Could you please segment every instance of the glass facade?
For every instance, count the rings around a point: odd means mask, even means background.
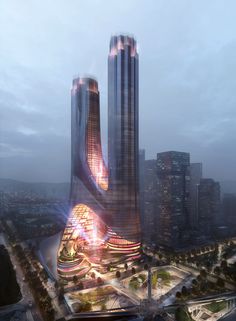
[[[91,265],[99,267],[111,263],[119,263],[140,257],[140,234],[139,211],[138,178],[138,55],[136,51],[136,43],[133,38],[126,36],[115,36],[111,38],[108,64],[108,167],[104,162],[102,152],[100,130],[99,94],[97,81],[91,78],[77,78],[73,80],[72,93],[71,134],[71,210],[61,243],[58,255],[58,271],[60,276],[70,278],[76,275],[86,274]]]
[[[190,174],[190,154],[181,152],[171,151],[169,152],[157,153],[157,165],[158,187],[158,203],[159,211],[158,244],[168,248],[174,249],[183,246],[185,241],[186,235],[185,236],[186,227],[189,223],[189,206],[190,201],[189,196]]]

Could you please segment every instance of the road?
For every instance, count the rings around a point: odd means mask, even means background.
[[[232,311],[228,314],[218,320],[219,321],[235,321],[236,319],[236,309],[233,310],[235,311]]]

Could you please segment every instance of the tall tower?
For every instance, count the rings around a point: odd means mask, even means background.
[[[205,178],[200,180],[200,184],[198,186],[198,222],[200,229],[205,236],[209,237],[213,236],[214,227],[216,226],[219,221],[220,216],[221,204],[221,200],[220,186],[219,182],[215,182],[213,179]]]
[[[190,179],[189,175],[190,157],[189,153],[173,151],[157,153],[157,166],[158,188],[159,225],[158,242],[162,246],[173,249],[183,246],[188,236],[186,228],[189,222],[189,181]]]
[[[132,37],[120,35],[112,37],[110,43],[110,50],[108,60],[108,157],[109,179],[109,187],[111,191],[111,199],[110,207],[113,213],[113,220],[111,224],[115,232],[128,240],[136,242],[140,239],[139,214],[139,194],[138,190],[139,186],[138,177],[139,146],[138,145],[138,56],[136,48],[136,42]]]
[[[71,278],[75,275],[83,275],[87,273],[91,266],[105,266],[111,262],[114,264],[128,261],[140,257],[140,236],[138,182],[138,56],[136,50],[136,43],[133,38],[126,36],[116,36],[111,38],[110,49],[108,61],[108,81],[109,85],[108,92],[108,168],[103,160],[100,133],[100,117],[98,84],[95,79],[78,77],[73,80],[71,104],[72,111],[71,116],[71,193],[70,198],[71,210],[63,236],[58,254],[58,270],[60,277]]]
[[[190,198],[191,202],[190,207],[190,224],[192,228],[197,228],[198,226],[198,186],[202,177],[202,163],[190,163]]]

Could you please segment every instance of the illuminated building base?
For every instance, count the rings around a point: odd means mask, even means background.
[[[74,276],[83,277],[93,267],[98,269],[102,266],[105,267],[111,264],[115,265],[124,262],[137,259],[140,257],[140,243],[134,243],[126,240],[120,237],[104,224],[91,208],[83,204],[78,204],[73,209],[68,220],[62,239],[58,255],[58,274],[63,278],[71,279]]]

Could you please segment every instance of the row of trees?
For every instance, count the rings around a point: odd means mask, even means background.
[[[236,262],[233,264],[228,264],[226,260],[222,260],[220,265],[215,267],[213,271],[213,273],[217,275],[217,276],[221,276],[225,278],[227,280],[236,283]]]
[[[1,245],[0,246],[0,299],[0,306],[12,304],[17,302],[21,299],[21,295],[20,288],[17,282],[16,278],[16,274],[11,261],[10,258],[9,254],[5,246]]]
[[[225,283],[223,279],[219,277],[218,277],[216,282],[215,283],[208,280],[207,279],[208,274],[205,270],[201,270],[200,274],[196,277],[198,278],[192,280],[192,285],[188,288],[184,285],[181,290],[176,293],[176,300],[179,301],[185,300],[204,295],[214,294],[221,293],[224,289]]]
[[[44,277],[44,272],[40,271],[38,266],[36,264],[29,260],[29,256],[26,256],[25,252],[21,246],[18,244],[13,247],[15,253],[22,268],[23,272],[25,276],[25,281],[28,282],[34,297],[39,307],[43,317],[45,321],[53,321],[55,312],[52,305],[52,300],[48,293],[47,289],[46,289],[41,280],[41,277]]]
[[[43,317],[44,321],[54,321],[54,316],[55,312],[52,305],[52,300],[42,282],[41,279],[42,278],[45,280],[47,277],[44,270],[40,269],[35,257],[32,255],[34,255],[32,250],[26,255],[25,251],[20,244],[16,244],[17,240],[17,236],[11,229],[5,221],[1,221],[4,232],[7,234],[9,241],[12,247],[13,252],[16,256],[25,276],[25,281],[28,282],[36,302],[37,302]]]

